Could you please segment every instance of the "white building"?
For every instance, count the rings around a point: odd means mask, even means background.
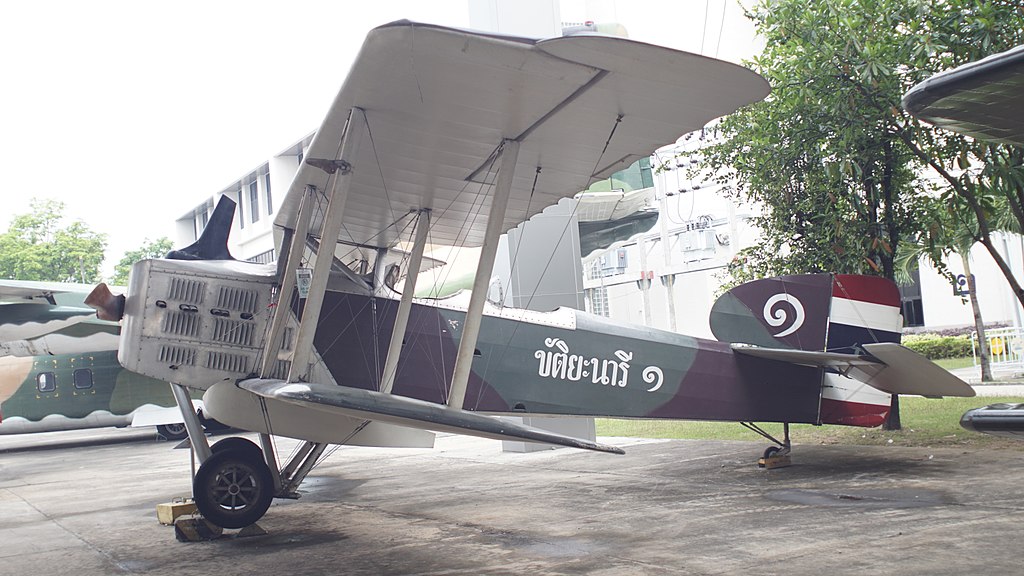
[[[313,135],[309,134],[243,175],[206,199],[202,200],[190,211],[176,219],[176,246],[185,246],[195,241],[201,233],[220,198],[225,195],[237,203],[235,218],[229,240],[229,249],[237,259],[265,263],[276,261],[272,228],[273,219],[277,208],[287,191]]]
[[[688,153],[683,153],[677,169],[663,172],[655,178],[655,197],[660,207],[659,221],[651,230],[592,258],[584,268],[588,310],[622,321],[704,337],[712,337],[708,321],[711,306],[721,291],[727,265],[740,249],[752,246],[760,232],[748,222],[755,212],[751,207],[735,205],[719,193],[719,185],[692,181],[686,178]],[[961,280],[957,288],[923,258],[912,285],[902,287],[905,326],[927,329],[974,327],[972,307],[967,297],[963,263],[955,254],[946,263],[949,271]],[[989,252],[979,242],[970,252],[970,267],[975,280],[982,317],[985,323],[1021,327],[1024,312]],[[1024,280],[1024,237],[1014,234],[996,233],[995,244],[1018,278]],[[661,157],[676,155],[680,150],[670,148],[659,151]],[[682,145],[683,152],[692,148]]]

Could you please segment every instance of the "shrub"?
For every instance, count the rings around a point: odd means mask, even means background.
[[[952,358],[972,357],[972,347],[970,335],[954,336],[941,336],[933,334],[919,334],[917,335],[904,335],[901,343],[908,348],[932,360]]]

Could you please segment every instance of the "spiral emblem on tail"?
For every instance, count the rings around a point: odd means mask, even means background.
[[[785,337],[796,332],[803,325],[805,318],[805,310],[800,300],[790,294],[780,293],[769,298],[765,304],[763,312],[764,321],[769,325],[776,328],[786,326],[782,331],[772,335],[777,338]],[[787,308],[792,308],[793,317],[791,320]],[[780,306],[784,301],[788,306]]]

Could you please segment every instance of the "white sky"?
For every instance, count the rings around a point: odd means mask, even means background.
[[[31,198],[53,198],[66,203],[66,215],[108,235],[106,274],[127,250],[137,249],[146,238],[174,237],[173,221],[187,210],[317,127],[365,36],[371,27],[402,18],[469,28],[468,0],[286,1],[239,0],[152,2],[133,0],[50,0],[0,3],[0,196],[0,230],[6,230],[13,215],[27,213]],[[624,24],[632,38],[682,49],[735,60],[752,54],[752,30],[732,0],[653,0],[642,3],[613,0],[562,0],[562,20],[613,20]],[[726,23],[721,43],[718,39],[724,9]]]

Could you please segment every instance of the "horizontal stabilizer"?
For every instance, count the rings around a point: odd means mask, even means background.
[[[951,396],[971,397],[975,395],[973,388],[952,374],[916,352],[895,343],[864,344],[865,355],[785,349],[765,348],[733,343],[732,348],[736,353],[800,365],[831,369],[863,382],[881,391],[894,394],[918,395],[930,397]]]
[[[468,435],[500,440],[514,440],[546,443],[618,454],[625,454],[620,448],[562,435],[490,416],[447,407],[442,405],[406,397],[349,387],[308,383],[292,383],[269,379],[252,379],[239,382],[239,387],[260,396],[324,411],[335,412],[351,417],[390,423],[414,428]]]

